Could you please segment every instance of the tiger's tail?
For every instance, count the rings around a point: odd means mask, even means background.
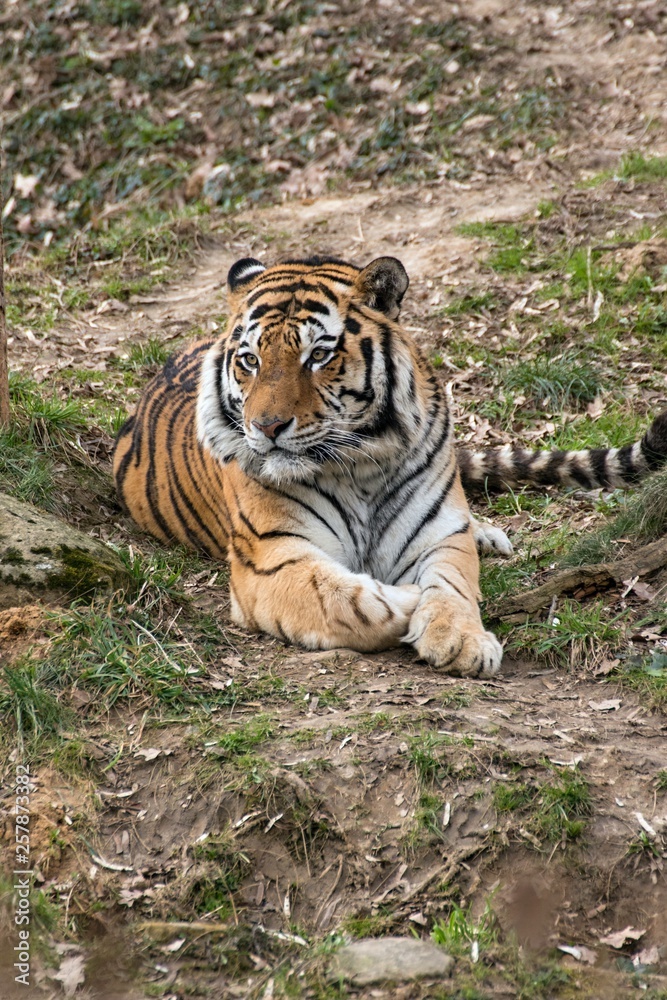
[[[618,448],[574,450],[529,450],[507,446],[474,451],[459,449],[458,456],[463,486],[467,493],[501,492],[521,486],[549,486],[554,485],[584,489],[606,488],[611,489],[628,487],[667,464],[667,410],[656,418],[640,441]]]

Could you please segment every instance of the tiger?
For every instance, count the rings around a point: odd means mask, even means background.
[[[195,341],[171,359],[145,389],[136,410],[119,431],[114,456],[114,476],[119,499],[137,524],[163,542],[177,541],[229,562],[231,619],[239,625],[312,650],[349,649],[370,653],[408,643],[421,659],[449,674],[490,679],[499,671],[503,650],[481,619],[478,550],[511,553],[511,542],[499,528],[473,520],[465,494],[529,484],[616,488],[632,484],[667,461],[667,412],[657,417],[641,441],[619,448],[573,451],[528,451],[510,447],[473,451],[456,447],[450,406],[433,367],[398,320],[409,279],[404,266],[395,257],[380,257],[362,268],[334,257],[315,256],[267,265],[251,257],[238,260],[227,274],[228,324],[223,336]]]

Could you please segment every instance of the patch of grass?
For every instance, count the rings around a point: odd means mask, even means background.
[[[647,656],[631,656],[624,660],[615,671],[614,675],[623,686],[638,693],[643,704],[663,711],[667,710],[667,654],[655,649]]]
[[[611,616],[605,602],[601,600],[584,605],[570,600],[563,600],[559,604],[551,621],[537,622],[532,621],[512,628],[507,648],[507,652],[534,657],[554,666],[591,666],[621,646],[625,632],[624,623],[628,612],[623,611]]]
[[[581,405],[592,401],[604,387],[604,379],[600,372],[577,352],[568,352],[557,355],[539,355],[531,360],[521,361],[501,371],[500,376],[503,387],[507,392],[520,393],[535,404],[554,410],[561,410],[572,405]]]
[[[462,235],[484,239],[493,243],[495,247],[489,254],[486,260],[487,264],[498,273],[521,273],[527,269],[530,254],[533,249],[534,243],[532,236],[526,234],[523,228],[518,225],[489,222],[464,223],[456,227],[456,231]]]
[[[71,442],[77,434],[86,429],[85,416],[79,402],[71,399],[62,399],[54,395],[48,397],[44,395],[34,381],[24,376],[12,373],[10,380],[10,398],[12,405],[14,418],[18,426],[25,430],[29,439],[34,443],[46,447]]]
[[[187,599],[182,588],[185,577],[190,574],[205,573],[210,567],[211,575],[215,572],[214,565],[204,557],[182,546],[176,545],[167,549],[156,549],[149,554],[141,554],[125,548],[115,549],[132,578],[134,591],[141,596],[141,606],[148,610],[166,598],[182,603]],[[202,615],[197,624],[202,633],[211,633],[211,637],[217,643],[224,640],[224,636],[220,628],[212,622],[209,616]]]
[[[157,338],[152,338],[144,342],[131,344],[127,358],[118,358],[116,365],[122,370],[138,371],[149,367],[157,369],[162,366],[173,352],[173,345],[170,349]]]
[[[445,948],[450,953],[458,956],[470,952],[474,945],[480,955],[489,950],[497,941],[497,920],[488,900],[479,918],[474,919],[471,905],[465,909],[454,902],[447,918],[439,920],[435,923],[430,935],[433,942]]]
[[[269,739],[274,730],[273,724],[268,716],[260,714],[252,720],[242,723],[219,736],[216,740],[217,746],[229,757],[238,757],[249,754],[256,747]]]
[[[443,801],[437,796],[425,793],[421,794],[415,812],[415,820],[418,827],[438,837],[442,836]]]
[[[440,701],[443,707],[455,709],[466,707],[471,703],[473,696],[471,692],[465,688],[458,686],[443,689],[440,693]]]
[[[541,200],[538,204],[537,209],[537,213],[540,219],[548,219],[557,211],[557,205],[551,200]]]
[[[616,275],[619,266],[606,266],[598,263],[599,253],[593,253],[587,248],[581,247],[574,250],[563,266],[569,282],[570,293],[575,297],[589,294],[589,291],[594,294],[601,290],[606,296],[611,296],[618,283]]]
[[[617,515],[610,523],[578,540],[561,559],[562,564],[574,566],[603,561],[618,555],[618,546],[625,539],[634,542],[647,543],[667,533],[667,470],[655,474],[645,481],[639,490],[627,498],[623,497]]]
[[[229,692],[213,690],[206,682],[206,666],[188,639],[176,629],[166,630],[148,615],[146,607],[155,608],[158,600],[148,592],[132,606],[109,604],[75,605],[68,611],[47,613],[46,628],[49,641],[39,656],[20,661],[20,667],[7,668],[9,688],[5,695],[5,710],[17,711],[11,704],[19,704],[23,727],[32,730],[55,731],[61,724],[62,702],[71,690],[80,689],[92,695],[88,711],[105,713],[116,704],[131,699],[157,712],[169,711],[179,717],[193,707],[208,712],[214,706],[229,704]]]
[[[565,450],[580,450],[586,448],[600,448],[619,447],[637,440],[641,438],[646,428],[646,418],[636,413],[628,413],[624,405],[611,403],[606,411],[595,421],[586,415],[576,418],[557,428],[556,432],[545,441],[545,446]]]
[[[655,779],[655,787],[658,792],[667,792],[667,769],[662,769],[657,772]]]
[[[494,806],[498,812],[512,812],[523,808],[529,805],[533,800],[535,793],[535,789],[524,783],[499,783],[494,786],[493,793]]]
[[[541,783],[512,782],[497,784],[494,788],[494,805],[499,813],[516,812],[520,814],[528,831],[541,840],[553,842],[578,839],[584,832],[587,819],[593,810],[588,784],[578,771],[568,769],[556,773]]]
[[[470,313],[477,313],[483,310],[489,310],[495,307],[495,296],[490,292],[481,292],[476,294],[472,293],[467,294],[454,299],[450,302],[442,309],[442,313],[446,315],[455,316]]]
[[[224,832],[217,835],[210,835],[203,841],[193,846],[192,851],[195,861],[194,872],[182,897],[182,903],[186,903],[200,916],[215,914],[217,919],[223,919],[234,912],[231,898],[251,869],[251,860],[238,849],[230,833]]]
[[[325,758],[320,757],[316,757],[309,760],[300,762],[292,768],[293,772],[304,778],[308,778],[319,773],[323,773],[332,769],[333,765],[331,761]]]
[[[56,733],[71,722],[72,715],[48,686],[49,672],[44,665],[27,657],[23,657],[4,667],[0,676],[0,711],[7,725],[14,725],[20,738],[33,737],[40,737]]]
[[[659,156],[646,158],[642,153],[635,151],[623,156],[617,176],[622,179],[634,179],[642,181],[662,180],[667,178],[667,157]]]
[[[536,810],[530,825],[536,834],[553,842],[562,839],[576,839],[581,836],[585,828],[586,822],[592,811],[592,802],[587,782],[577,771],[568,769],[555,776],[553,780],[541,785],[536,801]]]
[[[662,852],[658,846],[652,841],[646,832],[642,830],[636,837],[632,839],[628,845],[627,852],[627,856],[643,856],[650,860],[654,859],[658,859],[662,857]]]
[[[82,778],[99,777],[100,771],[98,763],[93,754],[91,744],[82,739],[76,738],[69,738],[58,743],[55,747],[53,753],[53,765],[60,773],[69,777],[77,777]]]
[[[453,761],[447,760],[446,749],[454,747],[468,747],[474,744],[470,738],[463,736],[459,738],[428,731],[425,731],[409,739],[408,759],[414,767],[419,784],[424,786],[456,773],[460,777],[460,769],[455,770]]]
[[[531,578],[530,567],[520,564],[507,564],[483,559],[480,564],[480,586],[484,600],[492,602],[520,590]]]
[[[5,492],[20,500],[35,504],[47,510],[52,510],[58,505],[54,496],[56,488],[54,462],[52,458],[38,449],[19,427],[0,428],[0,492]]]
[[[52,617],[53,636],[46,662],[55,675],[94,695],[103,710],[107,710],[120,699],[138,698],[177,710],[202,700],[189,679],[200,672],[196,658],[186,644],[175,642],[149,623],[145,625],[131,617],[94,606],[82,606]]]
[[[485,222],[478,222],[462,223],[455,227],[455,232],[460,235],[492,241],[499,245],[506,246],[513,246],[523,239],[523,230],[516,225],[487,221]]]
[[[390,931],[394,921],[390,913],[381,911],[375,914],[349,916],[345,918],[342,924],[342,929],[355,938],[364,938],[381,937],[385,935]]]
[[[32,885],[30,892],[30,908],[31,926],[34,925],[39,931],[51,932],[57,927],[61,913],[59,907],[51,901],[46,893]],[[13,907],[12,905],[15,895],[14,879],[10,880],[0,873],[0,912],[6,909],[6,913]],[[41,948],[41,942],[35,942],[38,948]]]

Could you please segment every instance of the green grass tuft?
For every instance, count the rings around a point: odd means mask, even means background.
[[[530,804],[534,798],[535,790],[528,785],[523,783],[501,783],[494,786],[493,794],[494,806],[498,812],[512,812],[523,808]]]
[[[646,158],[642,153],[635,151],[623,156],[617,175],[624,180],[633,178],[642,181],[667,179],[667,157],[659,156]]]
[[[551,621],[537,622],[532,621],[513,627],[506,649],[510,654],[534,657],[554,666],[591,666],[621,646],[625,634],[624,621],[628,613],[624,611],[611,616],[604,600],[583,605],[575,601],[563,600],[559,604]]]
[[[608,560],[618,556],[619,545],[623,545],[623,540],[645,544],[667,533],[667,469],[651,476],[638,491],[627,498],[623,497],[620,509],[613,520],[600,529],[580,538],[560,560],[564,566],[576,566]]]
[[[471,905],[464,910],[458,903],[453,903],[448,917],[437,921],[431,932],[431,938],[435,944],[441,946],[454,955],[460,956],[469,951],[475,941],[481,954],[489,949],[497,940],[497,921],[489,902],[487,902],[482,913],[478,919],[474,919]]]
[[[34,504],[51,511],[56,505],[54,495],[56,489],[54,463],[51,457],[41,452],[18,426],[0,429],[0,491],[10,494],[17,499]]]
[[[496,785],[494,789],[494,805],[499,813],[519,813],[527,830],[538,839],[553,842],[577,839],[583,834],[587,819],[592,811],[592,803],[588,784],[578,771],[568,769],[557,773],[542,783],[509,782]]]
[[[72,713],[67,710],[48,686],[49,670],[43,665],[24,656],[10,665],[4,667],[0,679],[0,713],[10,725],[14,725],[19,736],[23,739],[27,737],[40,737],[56,733],[71,720]]]
[[[159,368],[164,364],[173,352],[173,347],[169,348],[156,338],[152,338],[147,341],[131,345],[127,358],[122,358],[117,361],[117,366],[122,370],[135,371],[147,368]]]
[[[442,309],[443,314],[453,316],[469,313],[477,313],[484,309],[488,310],[493,308],[495,304],[495,299],[493,294],[489,292],[480,292],[467,294],[454,299]]]
[[[667,710],[667,654],[654,649],[648,656],[632,656],[623,661],[616,670],[614,675],[623,686],[638,693],[643,704],[663,711]]]
[[[541,405],[553,410],[562,410],[568,406],[585,404],[592,401],[604,387],[604,380],[601,374],[587,361],[574,351],[554,356],[540,355],[531,360],[522,361],[502,371],[500,375],[503,386],[507,392],[520,393],[537,405]]]
[[[215,742],[228,757],[241,757],[249,755],[257,746],[265,742],[272,734],[274,728],[268,716],[260,714],[252,720],[242,723],[219,736]]]

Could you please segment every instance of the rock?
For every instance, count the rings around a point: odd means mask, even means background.
[[[5,494],[0,494],[0,609],[31,603],[37,597],[48,600],[88,596],[100,591],[109,592],[126,589],[131,583],[131,577],[116,554],[104,544],[56,518]]]
[[[335,955],[330,970],[331,979],[343,979],[360,986],[386,981],[407,981],[425,977],[434,978],[449,976],[454,960],[432,943],[407,937],[386,937],[358,941],[343,947]]]

